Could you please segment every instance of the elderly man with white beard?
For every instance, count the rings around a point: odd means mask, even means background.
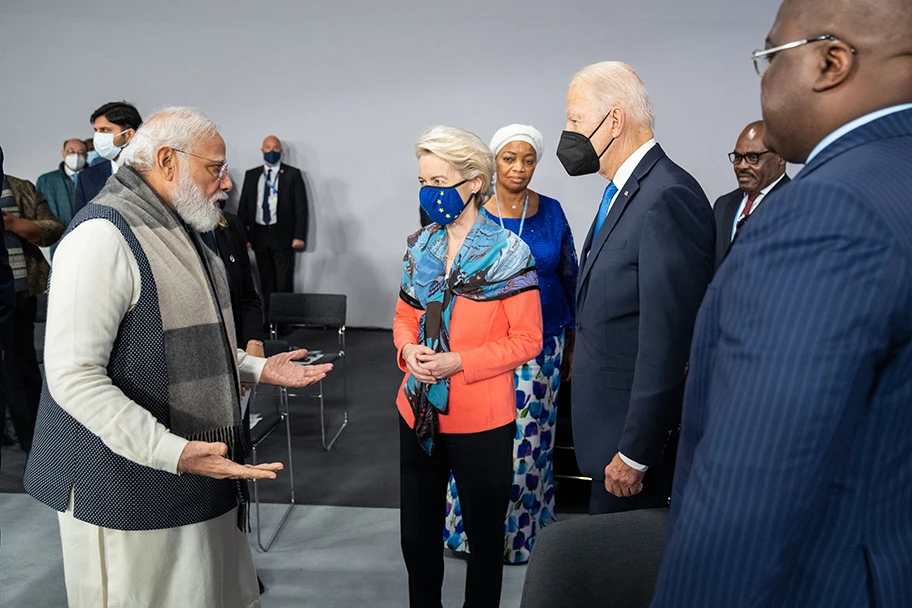
[[[226,167],[224,142],[215,125],[198,110],[168,107],[147,120],[124,153],[123,166],[93,202],[77,214],[59,247],[50,283],[45,355],[46,377],[33,448],[26,471],[25,487],[32,496],[58,511],[68,600],[71,607],[146,606],[195,606],[241,608],[261,605],[246,532],[248,524],[246,479],[274,478],[282,464],[244,465],[239,398],[241,381],[301,387],[322,379],[332,366],[300,366],[291,361],[306,354],[302,350],[261,360],[237,349],[226,274],[220,259],[201,242],[199,233],[212,230],[221,218],[219,204],[232,186]]]

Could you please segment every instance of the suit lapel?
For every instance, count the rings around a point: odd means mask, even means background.
[[[726,229],[727,241],[725,247],[726,254],[730,247],[732,239],[732,233],[734,226],[738,209],[743,198],[743,192],[738,189],[726,202],[726,206],[723,217],[723,225]]]
[[[584,249],[584,260],[577,284],[577,298],[578,302],[584,284],[599,253],[627,207],[639,189],[639,181],[646,176],[659,159],[665,156],[664,152],[659,144],[655,144],[635,168],[631,176],[620,190],[617,197],[612,205],[601,229],[597,235],[593,235],[594,220],[585,244],[592,246]]]

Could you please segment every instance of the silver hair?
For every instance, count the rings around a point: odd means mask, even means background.
[[[151,170],[154,164],[155,155],[160,148],[167,147],[192,153],[199,142],[218,135],[218,126],[200,110],[188,107],[165,107],[155,112],[139,129],[122,153],[122,163],[142,172]]]
[[[464,179],[471,180],[477,177],[481,177],[482,185],[476,196],[476,203],[479,207],[493,195],[493,178],[495,171],[494,157],[490,148],[476,134],[460,128],[438,125],[427,130],[415,144],[415,153],[418,158],[426,154],[433,154],[450,163]]]
[[[614,107],[622,107],[633,121],[654,130],[655,114],[653,103],[644,83],[633,69],[625,63],[614,61],[607,61],[590,65],[580,70],[572,79],[571,85],[582,84],[586,86],[593,98],[599,105],[599,115],[605,115]]]

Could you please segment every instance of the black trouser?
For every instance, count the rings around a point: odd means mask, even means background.
[[[264,314],[268,321],[268,313],[271,293],[285,293],[293,291],[293,283],[295,250],[291,247],[291,243],[282,241],[278,237],[278,225],[265,226],[257,225],[256,227],[254,251],[259,275]]]
[[[35,322],[37,311],[37,298],[24,291],[16,294],[15,305],[13,313],[13,343],[11,348],[4,353],[3,370],[5,377],[6,402],[9,408],[10,414],[20,445],[24,451],[30,452],[42,387],[42,378],[38,363],[34,342]],[[5,411],[3,421],[5,425]]]
[[[410,608],[441,608],[444,569],[443,556],[443,532],[445,524],[446,492],[450,471],[454,475],[458,489],[463,521],[470,550],[467,567],[465,606],[472,608],[499,607],[502,584],[504,552],[504,523],[509,502],[513,476],[513,441],[516,431],[515,422],[492,430],[477,433],[440,435],[436,439],[432,455],[428,456],[421,448],[413,431],[400,416],[400,526],[402,550],[408,572]]]

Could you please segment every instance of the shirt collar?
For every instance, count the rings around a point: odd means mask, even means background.
[[[623,188],[626,183],[632,175],[635,169],[649,151],[657,144],[654,138],[653,138],[646,142],[628,157],[622,164],[617,171],[612,181],[619,190]]]
[[[280,168],[280,162],[275,165],[269,165],[268,163],[264,163],[264,167],[263,174],[265,176],[269,170],[273,172],[273,176],[277,175]]]
[[[766,187],[762,189],[759,193],[761,197],[764,197],[774,188],[782,181],[786,174],[785,171],[780,177]],[[749,195],[745,192],[744,195],[746,197]]]
[[[856,119],[844,125],[833,132],[817,144],[808,157],[804,164],[808,164],[827,147],[845,135],[871,122],[891,114],[905,110],[912,109],[912,103],[893,106],[876,111]]]
[[[65,162],[64,161],[63,166],[64,170],[67,176],[72,177],[77,173],[71,169],[67,166]]]

